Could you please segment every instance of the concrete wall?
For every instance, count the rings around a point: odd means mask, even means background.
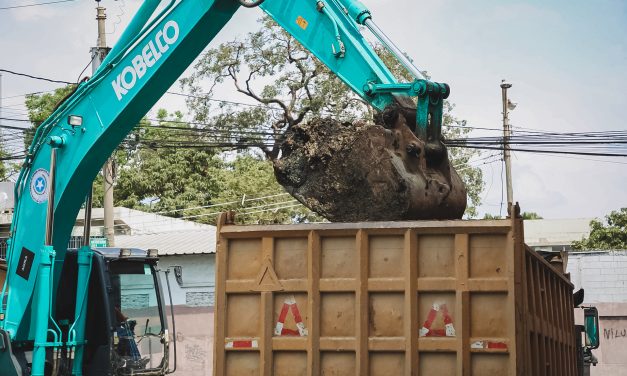
[[[213,307],[194,307],[176,306],[175,309],[177,348],[177,369],[174,375],[179,376],[211,376],[213,365],[213,336],[214,330],[213,315]],[[171,350],[171,362],[173,362],[172,354],[174,350]]]
[[[596,306],[599,312],[601,343],[599,349],[592,351],[600,363],[595,367],[591,367],[591,376],[627,376],[627,251],[621,252],[610,252],[578,253],[569,255],[567,270],[571,273],[571,279],[577,289],[583,287],[585,291],[585,297],[584,304]],[[583,324],[583,313],[581,309],[575,309],[576,324]]]
[[[610,252],[570,253],[569,256],[567,269],[571,276],[571,280],[577,289],[583,287],[585,290],[585,303],[615,303],[627,302],[627,251],[612,251]]]
[[[172,271],[170,275],[170,283],[175,311],[177,348],[177,370],[174,375],[185,376],[206,376],[212,374],[213,360],[213,334],[214,330],[213,317],[213,310],[215,286],[215,254],[204,254],[200,255],[161,256],[158,267],[163,270],[177,265],[182,267],[182,285],[177,282]],[[167,287],[162,277],[162,285],[165,291],[169,318],[169,304],[167,296]],[[173,331],[171,321],[168,328]],[[173,360],[171,351],[171,362]]]
[[[193,255],[161,256],[159,263],[159,269],[164,270],[170,268],[170,284],[172,292],[173,304],[176,306],[213,306],[215,289],[215,254],[195,254]],[[182,284],[179,284],[176,280],[173,269],[174,266],[182,266]],[[166,289],[165,280],[162,279],[163,288]]]

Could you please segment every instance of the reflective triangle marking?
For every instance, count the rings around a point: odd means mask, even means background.
[[[308,335],[308,331],[305,326],[293,295],[289,295],[285,300],[280,313],[275,327],[274,334],[276,336],[299,336],[304,337]],[[296,323],[297,330],[289,329],[284,327],[287,316],[290,310],[292,314]]]
[[[456,333],[453,325],[453,321],[448,311],[446,304],[441,305],[434,303],[431,310],[430,310],[424,323],[422,327],[419,331],[419,337],[455,337]],[[444,329],[433,329],[431,328],[439,312],[443,315]]]

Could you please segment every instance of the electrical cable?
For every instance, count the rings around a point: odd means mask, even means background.
[[[33,79],[45,81],[53,83],[70,84],[72,84],[72,82],[57,80],[42,77],[30,75],[30,74],[21,73],[5,69],[0,69],[0,72],[3,72],[19,76],[21,76]],[[73,0],[65,0],[68,1],[75,1]],[[2,9],[4,8],[0,8],[0,10]]]
[[[72,2],[76,0],[56,0],[54,1],[50,1],[38,3],[29,4],[25,5],[20,5],[12,6],[0,7],[0,10],[4,10],[22,8],[38,6],[53,4],[69,2]]]

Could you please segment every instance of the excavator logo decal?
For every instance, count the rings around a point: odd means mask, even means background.
[[[125,67],[112,83],[112,86],[118,101],[134,87],[138,79],[141,79],[150,68],[169,50],[169,46],[173,44],[178,40],[179,34],[179,26],[175,21],[171,20],[166,22],[162,29],[156,33],[154,40],[150,40],[141,50],[141,54],[137,54],[131,61],[131,65]]]
[[[30,186],[30,190],[31,198],[37,203],[42,203],[47,201],[48,195],[48,188],[49,174],[47,170],[41,168],[36,170],[32,177]]]

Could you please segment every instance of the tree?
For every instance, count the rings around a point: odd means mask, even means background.
[[[584,238],[580,241],[575,241],[571,244],[574,250],[590,250],[594,249],[611,250],[627,250],[627,208],[621,208],[605,216],[605,223],[598,220],[592,220],[590,223],[590,234],[588,238]]]
[[[224,163],[226,168],[222,169],[220,176],[220,188],[215,202],[231,202],[221,210],[236,210],[238,214],[236,220],[241,223],[284,223],[320,221],[324,220],[300,204],[287,193],[278,183],[275,178],[272,165],[268,160],[250,153],[240,153],[233,161]]]
[[[192,135],[184,131],[191,126],[182,120],[182,113],[169,114],[163,109],[158,111],[155,127],[144,119],[123,145],[127,152],[115,158],[118,165],[114,193],[116,205],[145,210],[163,212],[177,217],[200,214],[200,210],[184,212],[180,209],[207,205],[216,194],[218,187],[218,173],[222,163],[215,150],[199,150],[185,147]]]
[[[521,215],[524,220],[533,220],[544,219],[538,213],[534,212],[523,212]]]
[[[373,109],[354,93],[305,48],[267,16],[260,21],[261,27],[259,31],[247,34],[245,38],[224,43],[205,52],[194,66],[195,72],[180,81],[188,96],[187,104],[196,122],[210,123],[217,127],[237,129],[242,134],[236,137],[238,141],[257,145],[268,160],[279,159],[282,137],[289,128],[315,117],[328,116],[341,121],[353,121],[357,119],[373,119]],[[483,188],[482,171],[467,164],[480,152],[470,149],[450,148],[449,152],[452,163],[458,170],[467,187],[470,200],[467,215],[476,216],[476,207],[480,202],[479,194]],[[452,115],[453,105],[447,102],[445,106],[444,138],[462,138],[470,131],[464,123]],[[230,102],[222,102],[212,99],[215,87],[231,86],[249,102],[257,103],[247,105]],[[413,80],[408,71],[391,55],[381,48],[376,48],[382,58],[400,80],[408,81]]]
[[[74,85],[66,85],[66,86],[56,89],[53,92],[37,94],[26,94],[25,103],[28,113],[28,118],[32,124],[30,130],[25,134],[24,141],[25,147],[28,148],[32,142],[35,130],[41,125],[68,96],[72,94],[76,86]]]
[[[241,223],[282,223],[318,219],[305,208],[295,203],[275,180],[271,164],[251,153],[241,151],[235,155],[223,153],[223,149],[207,140],[207,129],[199,129],[184,121],[180,112],[170,114],[162,108],[157,114],[157,119],[144,119],[123,144],[121,150],[117,152],[118,174],[114,194],[117,205],[158,213],[163,215],[206,223],[215,223],[218,212],[236,209],[240,214],[236,219]]]

